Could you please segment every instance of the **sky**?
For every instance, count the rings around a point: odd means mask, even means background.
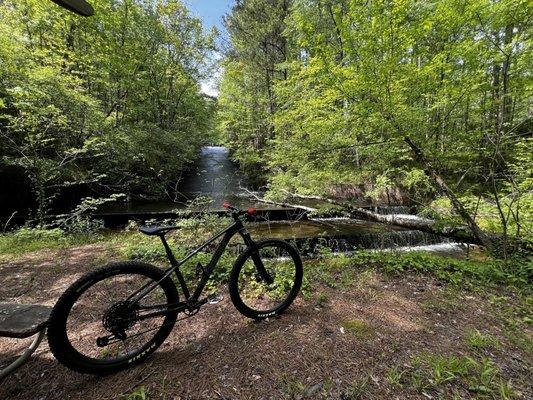
[[[218,29],[221,35],[225,37],[225,31],[222,20],[223,16],[230,11],[234,1],[232,0],[185,0],[185,2],[193,14],[201,19],[205,30],[208,31],[214,26]],[[201,82],[201,91],[211,96],[218,96],[217,81],[220,76],[220,71],[217,71],[211,78]],[[213,54],[213,58],[219,58],[219,54]]]
[[[185,2],[194,15],[198,16],[202,21],[206,30],[208,30],[215,25],[222,33],[224,30],[222,20],[223,15],[229,12],[234,1],[232,0],[185,0]]]

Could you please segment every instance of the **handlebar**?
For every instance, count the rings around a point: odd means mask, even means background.
[[[246,215],[251,216],[256,215],[257,211],[257,210],[253,208],[249,208],[245,211],[246,210],[241,210],[231,205],[229,202],[226,201],[221,205],[226,209],[234,216],[239,216]]]

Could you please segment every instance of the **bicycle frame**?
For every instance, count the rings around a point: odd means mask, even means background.
[[[167,257],[171,265],[165,272],[164,276],[159,281],[149,283],[130,295],[127,300],[134,304],[138,302],[159,285],[159,283],[166,279],[175,273],[185,298],[185,302],[179,302],[175,304],[165,304],[166,309],[150,313],[137,316],[136,320],[141,320],[173,312],[189,311],[192,312],[208,301],[207,298],[199,300],[202,293],[222,254],[233,236],[238,233],[243,239],[245,245],[254,248],[255,243],[237,215],[233,215],[235,222],[228,227],[205,242],[201,246],[190,252],[182,259],[177,261],[164,235],[159,235],[165,249]],[[203,270],[201,278],[192,295],[179,268],[182,265],[220,237],[222,238],[208,264]],[[258,254],[252,258],[259,274],[266,282],[271,283],[272,279],[266,270]],[[164,306],[155,306],[143,307],[140,309],[151,309]]]

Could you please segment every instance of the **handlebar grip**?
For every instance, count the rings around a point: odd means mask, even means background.
[[[253,208],[249,208],[245,211],[237,208],[230,205],[229,202],[226,201],[221,205],[225,208],[239,215],[244,215],[253,216],[257,214],[257,210]]]
[[[238,208],[231,206],[229,202],[225,201],[222,205],[223,207],[227,209],[235,212],[239,212],[240,210]]]

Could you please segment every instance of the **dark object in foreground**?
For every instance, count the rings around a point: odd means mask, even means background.
[[[4,337],[19,338],[25,338],[33,335],[45,328],[48,320],[51,308],[40,305],[32,305],[12,303],[0,303],[0,336]]]
[[[180,228],[175,226],[140,228],[145,235],[160,237],[171,266],[165,270],[140,262],[122,262],[109,264],[84,275],[68,288],[53,308],[48,329],[48,339],[51,351],[60,362],[77,372],[97,374],[109,374],[143,361],[162,344],[172,330],[181,312],[181,320],[195,315],[205,303],[219,302],[210,297],[200,297],[229,242],[236,234],[240,235],[246,247],[234,263],[229,279],[229,291],[231,299],[237,310],[247,317],[258,320],[279,315],[291,305],[300,290],[303,276],[303,267],[299,253],[293,246],[282,240],[272,239],[255,242],[243,224],[242,217],[254,215],[256,210],[241,211],[225,202],[224,206],[234,220],[232,224],[178,261],[175,257],[165,237],[168,232]],[[220,239],[207,265],[197,264],[196,275],[199,280],[192,294],[179,267],[215,242]],[[178,285],[181,290],[184,301],[179,300]]]
[[[92,6],[87,2],[83,0],[51,0],[55,3],[62,7],[79,15],[87,17],[94,15],[94,10]]]
[[[50,315],[51,308],[40,305],[32,305],[12,303],[0,303],[0,337],[21,338],[25,338],[38,334],[28,349],[18,358],[4,369],[0,371],[0,379],[4,378],[26,362],[39,345],[44,335],[46,326]]]

